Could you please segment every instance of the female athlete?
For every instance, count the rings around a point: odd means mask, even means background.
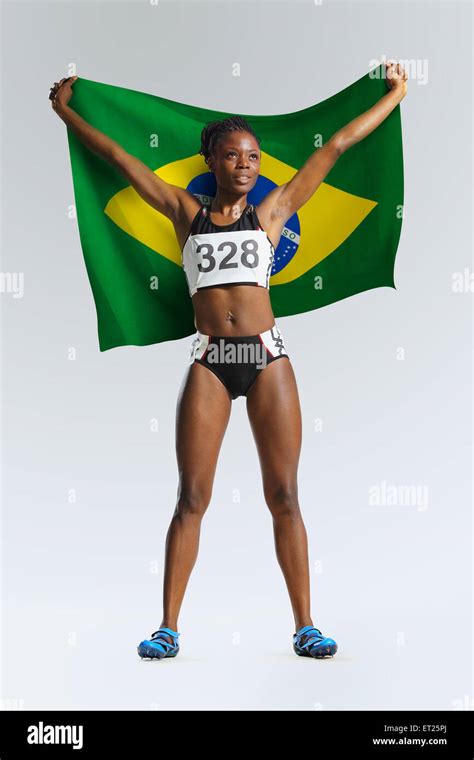
[[[376,129],[406,95],[407,75],[399,64],[384,64],[388,91],[374,106],[337,131],[324,145],[315,151],[288,182],[271,190],[256,208],[247,202],[247,195],[257,182],[260,166],[260,141],[249,124],[239,116],[208,124],[202,130],[200,151],[216,180],[216,195],[207,206],[186,189],[166,183],[142,162],[84,120],[68,104],[76,77],[62,78],[49,92],[53,110],[88,148],[115,166],[145,201],[172,221],[183,258],[183,266],[195,314],[196,333],[191,345],[189,363],[178,397],[176,417],[176,448],[179,479],[177,501],[166,539],[162,621],[160,627],[137,646],[139,657],[157,659],[177,656],[179,649],[178,618],[186,587],[197,558],[202,518],[210,502],[218,456],[230,415],[232,400],[243,395],[260,462],[265,501],[272,515],[276,553],[288,590],[294,618],[293,650],[299,655],[316,658],[335,655],[337,643],[314,627],[310,609],[310,587],[307,536],[298,501],[297,471],[302,437],[302,423],[296,380],[281,331],[275,321],[269,295],[269,280],[274,254],[286,221],[310,199],[341,155]]]

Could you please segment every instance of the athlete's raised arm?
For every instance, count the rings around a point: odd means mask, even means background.
[[[55,82],[50,94],[53,109],[65,123],[89,149],[118,169],[122,175],[126,177],[139,195],[153,207],[175,223],[187,223],[199,209],[200,205],[194,196],[183,188],[164,181],[139,159],[125,151],[120,144],[84,120],[81,116],[68,106],[72,93],[72,86],[78,77],[74,76]]]
[[[311,198],[340,156],[353,145],[361,141],[381,124],[406,95],[407,87],[407,76],[400,64],[386,63],[386,74],[389,90],[375,105],[340,129],[321,147],[310,156],[289,182],[270,191],[261,204],[272,222],[283,224]]]

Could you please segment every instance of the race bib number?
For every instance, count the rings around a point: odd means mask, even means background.
[[[199,258],[198,269],[201,273],[205,273],[210,272],[216,269],[221,270],[237,269],[241,265],[247,268],[253,269],[259,266],[258,241],[252,238],[247,238],[238,244],[232,240],[223,240],[217,247],[209,242],[203,242],[196,247],[196,253]]]

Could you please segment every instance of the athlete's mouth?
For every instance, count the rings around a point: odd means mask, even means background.
[[[251,176],[242,174],[240,175],[236,175],[236,179],[240,180],[247,181],[251,178],[249,177]]]

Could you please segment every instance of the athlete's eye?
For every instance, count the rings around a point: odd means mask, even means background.
[[[227,158],[233,156],[237,156],[237,155],[236,151],[228,151],[226,155]],[[250,157],[255,159],[258,160],[258,154],[254,153],[250,155]]]

